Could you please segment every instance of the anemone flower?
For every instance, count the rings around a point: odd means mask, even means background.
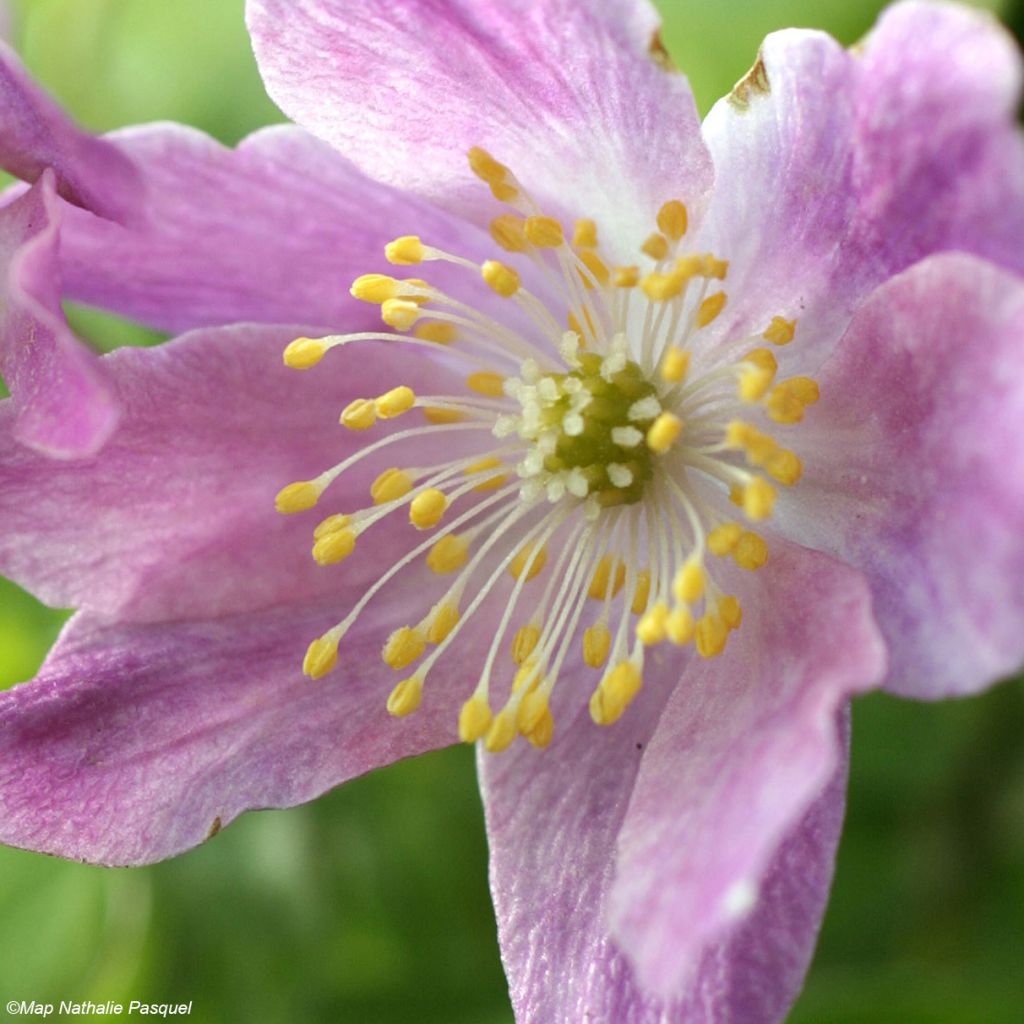
[[[0,698],[0,838],[14,845],[109,865],[148,863],[194,846],[247,808],[293,805],[380,764],[459,740],[477,743],[502,953],[520,1021],[777,1022],[801,985],[826,897],[842,815],[849,697],[874,686],[926,699],[977,691],[1024,659],[1024,382],[1024,154],[1012,120],[1020,86],[1020,57],[995,22],[958,6],[903,2],[851,53],[817,31],[769,35],[751,72],[699,124],[685,79],[666,66],[652,9],[634,1],[248,0],[248,24],[269,93],[300,126],[262,130],[231,151],[190,130],[164,124],[84,139],[7,58],[0,111],[11,125],[0,158],[35,183],[10,192],[0,222],[6,268],[2,345],[12,388],[0,444],[0,568],[48,603],[79,608],[36,678]],[[66,295],[184,335],[161,347],[90,359],[76,348],[59,309]]]

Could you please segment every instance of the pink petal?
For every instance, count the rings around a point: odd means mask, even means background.
[[[629,252],[652,230],[654,214],[664,200],[677,197],[699,207],[710,182],[710,168],[700,135],[691,94],[683,77],[665,72],[655,61],[657,20],[647,3],[631,5],[619,0],[519,0],[513,3],[412,0],[342,2],[338,0],[248,0],[247,17],[259,64],[270,92],[285,112],[354,160],[367,174],[478,219],[493,216],[498,210],[466,167],[466,152],[480,145],[508,164],[541,204],[552,212],[594,217],[621,254]]]
[[[33,82],[12,50],[0,42],[0,167],[28,181],[37,180],[48,166],[56,175],[57,191],[69,201],[87,208],[102,216],[120,220],[134,220],[141,195],[139,178],[130,162],[108,143],[81,131],[41,88]]]
[[[355,396],[373,397],[414,375],[426,392],[451,393],[452,378],[423,355],[377,342],[331,352],[317,368],[302,373],[282,366],[282,349],[301,329],[240,325],[194,333],[154,349],[122,349],[105,359],[124,411],[120,427],[97,457],[57,465],[0,439],[0,570],[52,605],[89,608],[132,619],[185,618],[302,600],[336,590],[339,575],[360,580],[380,574],[380,557],[371,541],[342,566],[318,567],[310,556],[310,532],[320,516],[369,505],[368,484],[389,462],[369,460],[324,493],[319,512],[283,517],[274,512],[275,493],[290,481],[310,478],[367,444],[366,436],[345,431],[337,422],[339,411]],[[429,440],[427,453],[413,441],[397,448],[390,458],[431,465],[439,443],[451,452],[451,434]],[[394,516],[374,530],[394,547],[416,532]],[[421,425],[421,415],[412,412],[395,426]],[[475,430],[471,444],[486,444],[490,433]]]
[[[507,754],[479,756],[491,848],[491,875],[503,952],[518,1018],[534,1021],[682,1022],[777,1021],[800,985],[824,902],[841,815],[844,743],[836,740],[835,721],[850,693],[876,683],[884,659],[860,580],[842,567],[809,551],[778,550],[748,597],[744,623],[720,661],[703,663],[667,652],[649,672],[642,695],[619,723],[604,732],[591,724],[585,709],[556,715],[555,741],[546,753],[516,747]],[[578,708],[587,693],[583,679],[572,677],[560,683]],[[738,910],[746,882],[762,895],[745,918]]]
[[[92,455],[103,445],[117,424],[119,409],[105,370],[98,359],[73,337],[60,306],[60,277],[58,265],[60,226],[53,171],[46,171],[38,183],[17,200],[0,209],[0,262],[5,268],[0,294],[0,369],[13,398],[12,438],[48,456],[75,458]]]
[[[383,258],[384,244],[399,235],[420,233],[427,242],[478,260],[491,256],[494,245],[489,236],[426,204],[369,180],[328,146],[294,127],[280,126],[259,131],[231,150],[195,130],[173,125],[155,125],[128,129],[110,136],[111,143],[131,160],[145,180],[149,199],[144,224],[124,227],[79,211],[68,211],[62,254],[67,293],[76,299],[113,310],[159,328],[175,331],[239,321],[320,324],[336,328],[367,317],[367,307],[349,296],[351,282],[363,272],[397,272]],[[496,298],[462,269],[435,263],[417,270],[439,287],[469,289],[485,307]]]
[[[378,613],[371,613],[345,641],[337,671],[316,682],[303,678],[299,669],[306,643],[340,617],[341,608],[324,601],[213,620],[139,626],[111,625],[84,613],[73,619],[36,680],[0,694],[0,842],[70,858],[115,865],[148,863],[194,847],[246,809],[295,805],[367,770],[456,741],[457,706],[474,684],[460,676],[459,666],[428,681],[420,709],[399,722],[385,712],[386,697],[398,677],[381,663],[379,650],[396,621],[419,611],[419,597],[407,587]]]
[[[1024,449],[1024,385],[1020,371],[1024,333],[1024,284],[1017,276],[961,253],[932,257],[884,285],[863,305],[820,378],[822,397],[792,441],[804,459],[804,478],[780,507],[781,520],[794,536],[831,552],[865,572],[872,587],[878,620],[892,651],[888,687],[902,694],[931,698],[971,692],[1016,669],[1024,658]]]

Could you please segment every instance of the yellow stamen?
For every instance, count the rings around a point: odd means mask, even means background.
[[[525,226],[525,231],[527,238],[531,244],[539,248],[556,248],[564,243],[564,235],[560,223],[553,218],[545,216],[531,216],[526,219]]]
[[[370,428],[376,423],[377,415],[377,409],[374,401],[367,399],[356,399],[348,404],[340,416],[340,424],[351,430],[365,430]]]
[[[478,371],[468,375],[465,380],[466,387],[479,394],[489,397],[502,397],[504,393],[503,388],[505,378],[499,373],[488,371]]]
[[[578,258],[589,271],[595,280],[601,285],[607,285],[610,279],[610,270],[593,249],[582,249],[577,254]],[[589,278],[582,275],[584,286],[589,289],[593,286]]]
[[[492,714],[486,699],[480,696],[475,695],[464,703],[460,712],[458,725],[460,738],[463,742],[470,743],[476,742],[486,734],[492,722]]]
[[[317,540],[329,534],[344,529],[350,523],[350,518],[348,515],[339,513],[327,517],[316,526],[313,532],[314,540]]]
[[[617,595],[624,583],[626,572],[626,567],[621,561],[617,562],[609,555],[605,555],[599,561],[592,576],[588,589],[588,595],[591,599],[604,600],[610,581],[611,583],[611,596]],[[614,578],[611,574],[614,566]]]
[[[786,486],[791,486],[798,482],[802,475],[802,464],[799,458],[792,451],[781,449],[769,456],[765,461],[765,470],[774,480]]]
[[[385,504],[405,496],[412,489],[414,482],[407,472],[397,468],[389,468],[380,473],[371,486],[370,493],[375,505]]]
[[[739,628],[742,621],[742,609],[738,600],[734,595],[725,595],[718,600],[717,608],[718,616],[729,631]]]
[[[554,725],[553,717],[548,709],[532,730],[526,734],[526,738],[531,745],[538,749],[545,749],[550,743],[553,735]]]
[[[540,546],[534,554],[537,545],[529,541],[517,553],[510,563],[508,569],[511,575],[517,579],[525,575],[525,581],[532,580],[542,571],[546,563],[547,557],[546,547]]]
[[[428,488],[415,497],[409,506],[409,519],[413,526],[420,530],[428,529],[436,525],[442,517],[447,507],[447,498],[441,491],[435,488]]]
[[[431,424],[440,425],[455,423],[463,421],[465,417],[463,413],[457,410],[433,407],[424,407],[422,411],[425,419]]]
[[[449,534],[437,541],[429,551],[426,561],[430,570],[437,575],[445,575],[457,571],[465,562],[468,556],[469,542],[467,538],[456,534]]]
[[[306,481],[298,481],[287,485],[279,491],[275,497],[275,507],[278,513],[287,515],[305,511],[314,507],[319,499],[320,491],[314,483]]]
[[[779,316],[774,316],[762,336],[771,344],[781,346],[789,343],[793,338],[795,331],[796,320],[788,321]]]
[[[600,668],[607,657],[610,648],[611,634],[607,627],[602,623],[598,623],[585,630],[582,645],[584,662],[592,668]]]
[[[331,671],[337,663],[338,651],[337,641],[325,636],[316,639],[310,643],[304,658],[302,669],[304,674],[314,680],[322,677]]]
[[[518,668],[513,679],[512,690],[514,694],[520,691],[529,693],[536,689],[541,680],[541,668],[534,659],[529,659]]]
[[[430,618],[430,623],[426,631],[426,641],[435,646],[445,640],[460,619],[460,612],[457,606],[449,601],[441,601],[433,607]]]
[[[425,648],[425,639],[419,630],[404,626],[392,632],[385,644],[382,653],[382,659],[390,667],[397,670],[407,666],[420,657]]]
[[[424,259],[425,249],[419,237],[415,236],[402,236],[388,243],[385,248],[385,256],[388,262],[397,265],[408,265],[419,264]]]
[[[429,341],[442,345],[447,345],[456,339],[458,331],[454,324],[441,321],[432,321],[419,323],[414,327],[413,336],[419,339]]]
[[[502,182],[508,173],[508,168],[493,158],[487,151],[480,147],[472,147],[467,154],[471,170],[482,180],[491,185]]]
[[[694,640],[698,654],[704,658],[712,658],[721,654],[724,650],[728,637],[728,628],[716,614],[704,614],[696,624]]]
[[[392,389],[377,398],[374,403],[377,416],[385,420],[395,418],[412,408],[415,402],[415,395],[411,388],[403,385]]]
[[[637,575],[637,579],[632,599],[631,608],[631,612],[635,615],[641,615],[646,609],[650,591],[651,579],[651,575],[649,570],[645,569],[639,571]]]
[[[540,637],[540,628],[532,623],[519,628],[513,638],[511,649],[511,656],[514,663],[520,666],[524,663],[536,647]]]
[[[592,719],[599,725],[609,725],[618,720],[641,686],[642,678],[639,669],[630,662],[621,662],[609,671],[592,695],[589,706]]]
[[[493,720],[488,731],[484,742],[485,748],[488,752],[495,753],[505,750],[514,740],[517,732],[514,713],[504,708]]]
[[[687,229],[687,211],[685,205],[680,200],[670,200],[662,205],[656,219],[659,230],[670,240],[677,241],[682,238]]]
[[[482,459],[466,467],[463,471],[464,475],[469,476],[483,473],[490,469],[498,468],[503,466],[501,460],[493,455]],[[484,478],[473,487],[473,492],[484,492],[497,489],[507,481],[508,475],[504,473],[499,473]]]
[[[680,568],[676,574],[672,586],[673,596],[681,603],[692,604],[699,600],[703,595],[705,584],[705,574],[701,561],[695,557],[691,557]]]
[[[644,276],[640,281],[640,286],[646,297],[653,302],[663,302],[674,298],[681,294],[686,283],[686,278],[677,273],[665,273],[653,272]]]
[[[679,383],[684,379],[688,370],[690,361],[690,353],[672,345],[666,351],[661,364],[660,373],[663,380],[670,383]]]
[[[668,255],[668,240],[661,234],[657,233],[653,233],[645,239],[641,246],[641,250],[644,254],[657,261],[663,260]]]
[[[632,265],[614,268],[612,281],[616,288],[631,288],[636,286],[639,281],[639,271],[637,267]]]
[[[768,552],[767,545],[763,538],[752,532],[744,531],[738,540],[732,553],[734,560],[740,568],[751,571],[758,569],[767,562]]]
[[[669,611],[667,605],[662,602],[658,602],[645,612],[640,618],[636,626],[636,637],[644,646],[650,646],[660,643],[666,637],[666,627]]]
[[[513,252],[526,252],[529,243],[527,238],[523,219],[513,214],[504,214],[491,221],[489,230],[492,237],[499,246],[506,251]]]
[[[756,521],[763,520],[771,515],[775,497],[775,490],[768,482],[759,477],[755,477],[744,487],[742,500],[744,512],[749,519]]]
[[[382,304],[381,317],[384,323],[400,331],[406,331],[413,326],[421,314],[420,307],[416,302],[405,299],[388,299]]]
[[[753,350],[744,357],[738,385],[738,395],[742,400],[751,402],[760,400],[770,387],[777,370],[777,362],[769,350],[762,348]]]
[[[519,276],[515,270],[498,261],[490,260],[484,263],[481,268],[481,274],[486,284],[497,294],[503,297],[510,297],[516,294],[520,287]]]
[[[350,294],[357,299],[371,304],[382,305],[385,301],[396,298],[400,292],[400,284],[394,277],[375,273],[362,275],[355,280],[350,288]]]
[[[322,340],[304,337],[300,337],[288,344],[283,353],[283,361],[286,366],[295,369],[308,369],[318,364],[328,349]]]
[[[739,524],[728,522],[714,528],[707,536],[706,541],[708,549],[715,555],[721,557],[728,555],[736,546],[740,539],[743,532]]]
[[[669,615],[665,622],[665,631],[668,638],[673,644],[680,646],[687,644],[694,637],[695,625],[690,609],[684,606],[675,608]]]
[[[395,717],[402,718],[414,712],[419,706],[422,695],[422,681],[420,677],[415,675],[398,683],[391,692],[386,705],[388,713]]]
[[[319,565],[324,566],[337,563],[347,558],[353,552],[356,541],[356,533],[347,527],[327,533],[316,539],[312,549],[312,556]]]
[[[598,244],[597,230],[596,223],[590,219],[579,219],[575,223],[572,243],[574,247],[581,248],[595,248]]]
[[[549,711],[547,696],[540,692],[530,692],[521,700],[516,716],[516,725],[519,732],[524,735],[531,733]]]
[[[683,428],[683,423],[677,416],[668,412],[661,412],[648,430],[646,437],[647,446],[657,454],[664,454],[669,450],[678,438]]]
[[[718,317],[726,303],[726,294],[723,290],[709,296],[702,301],[697,311],[696,322],[698,327],[705,327]]]

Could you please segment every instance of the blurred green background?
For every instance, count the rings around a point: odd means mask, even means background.
[[[306,808],[248,815],[201,849],[149,869],[106,871],[0,848],[0,1004],[11,998],[194,1001],[193,1021],[496,1024],[511,1021],[486,884],[486,848],[470,750],[454,749],[390,768],[344,787]],[[1018,679],[976,699],[926,707],[874,695],[857,702],[849,812],[833,897],[807,987],[791,1018],[799,1024],[1019,1024],[1024,1016],[1024,686]],[[90,128],[100,130],[138,121],[173,119],[196,124],[229,143],[279,116],[264,95],[248,49],[240,0],[23,0],[13,4],[12,38],[34,73]],[[823,27],[848,44],[864,33],[882,4],[860,0],[733,0],[727,6],[689,0],[663,0],[666,46],[691,79],[703,110],[747,69],[765,32],[788,25]],[[64,618],[0,580],[0,687],[31,677]],[[130,326],[102,324],[105,346],[153,341]],[[75,309],[75,326],[99,341],[96,315]],[[989,3],[1013,28],[1022,25],[1021,5]]]

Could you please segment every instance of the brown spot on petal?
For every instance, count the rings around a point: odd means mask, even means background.
[[[211,824],[204,841],[208,841],[218,834],[222,827],[221,816],[216,816]]]
[[[770,84],[766,68],[760,51],[757,60],[745,76],[738,81],[728,96],[728,102],[735,108],[741,112],[745,112],[749,107],[752,100],[758,96],[768,95],[770,91]]]
[[[650,39],[648,46],[648,53],[652,60],[663,70],[670,72],[677,72],[678,70],[664,45],[661,35],[660,29],[655,29]]]

